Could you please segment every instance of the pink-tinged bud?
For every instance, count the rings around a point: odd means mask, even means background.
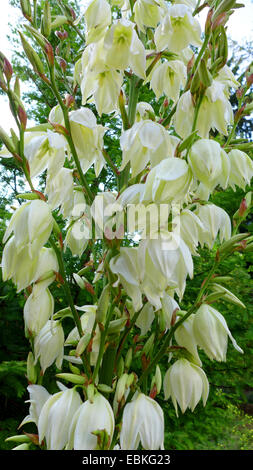
[[[13,69],[11,63],[7,60],[9,59],[4,58],[3,66],[3,70],[5,75],[8,82],[11,80],[13,72]]]
[[[60,57],[59,64],[63,73],[65,73],[67,68],[67,63],[62,57],[61,59]]]
[[[237,99],[241,99],[243,95],[244,91],[242,88],[240,88],[236,90],[236,95]]]
[[[54,54],[52,45],[48,42],[45,45],[45,52],[47,56],[49,64],[49,65],[53,66],[54,64]]]
[[[72,7],[71,9],[70,7],[69,11],[74,21],[76,20],[76,15]]]
[[[18,109],[18,115],[20,122],[21,125],[23,130],[25,130],[27,125],[27,116],[26,112],[22,106],[19,106]]]
[[[212,24],[213,9],[209,9],[206,20],[205,27],[205,33],[206,35],[210,33],[211,32]]]
[[[69,94],[66,94],[65,97],[64,102],[67,108],[69,108],[73,106],[75,102],[75,100],[73,96]]]
[[[246,80],[248,89],[253,83],[253,74],[252,74],[248,76],[247,76]]]
[[[243,198],[240,205],[239,210],[239,217],[243,217],[243,216],[245,213],[248,207],[247,206],[246,200],[247,199]]]
[[[56,31],[55,34],[58,38],[59,39],[62,41],[66,39],[67,39],[68,35],[68,33],[65,29],[64,31]]]
[[[225,25],[227,21],[229,16],[227,12],[223,12],[216,18],[212,25],[212,31],[215,31],[219,26],[223,26]]]
[[[245,103],[240,109],[238,109],[236,113],[235,112],[234,121],[235,123],[239,122],[239,121],[241,118],[244,112],[246,105]]]
[[[57,123],[52,123],[54,122],[49,121],[51,125],[52,125],[56,132],[66,137],[70,134],[69,133],[67,129],[62,125]]]

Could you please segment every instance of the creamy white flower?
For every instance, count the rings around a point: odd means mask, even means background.
[[[3,238],[3,243],[5,243],[13,231],[17,254],[24,248],[27,246],[31,256],[36,256],[38,251],[47,241],[51,233],[53,226],[53,217],[49,205],[45,202],[41,200],[34,200],[20,206],[14,213],[12,216]]]
[[[226,357],[228,341],[228,337],[230,338],[234,347],[238,352],[243,353],[242,349],[238,346],[227,325],[225,318],[215,309],[209,305],[203,303],[194,316],[193,329],[195,339],[199,347],[203,349],[207,356],[212,360],[214,359],[218,361],[226,361]]]
[[[230,171],[230,161],[225,151],[221,148],[219,143],[211,139],[200,139],[193,144],[190,150],[188,158],[189,163],[196,178],[212,191],[220,182],[225,189],[227,186]]]
[[[190,408],[192,412],[202,397],[203,405],[205,406],[208,397],[209,389],[208,381],[206,375],[202,369],[196,365],[183,358],[177,360],[167,371],[164,378],[164,389],[165,399],[171,398],[178,417],[178,404],[183,414],[187,408]]]
[[[86,25],[86,34],[85,32],[86,40],[86,44],[90,44],[90,43],[99,41],[104,35],[108,26],[111,24],[111,8],[109,3],[105,0],[90,0],[85,10],[84,16]]]
[[[48,175],[46,181],[46,185],[45,192],[48,197],[48,203],[52,210],[55,210],[56,208],[60,208],[60,213],[62,213],[64,217],[68,217],[70,215],[73,208],[74,200],[74,189],[73,170],[66,168],[61,168],[61,170],[57,173],[53,175]]]
[[[86,312],[81,315],[80,319],[83,332],[86,333],[88,332],[91,333],[95,322],[95,316],[97,308],[97,305],[85,305],[81,307],[76,306],[77,311]],[[70,332],[67,337],[65,343],[66,347],[68,345],[76,345],[78,342],[80,338],[79,333],[77,327],[74,327]]]
[[[193,327],[194,317],[195,316],[191,315],[176,329],[175,333],[175,337],[176,341],[179,346],[184,347],[191,353],[194,359],[194,362],[199,366],[203,365],[199,357],[198,352],[197,344],[196,340],[194,336]]]
[[[185,287],[186,278],[188,274],[192,277],[193,273],[193,265],[190,252],[184,242],[172,234],[167,234],[169,235],[163,238],[161,236],[157,239],[145,239],[141,241],[138,248],[125,247],[120,249],[120,254],[112,259],[110,263],[110,267],[113,273],[117,274],[118,278],[118,282],[121,282],[124,288],[132,300],[135,312],[142,307],[142,294],[146,295],[149,302],[154,306],[156,310],[162,308],[161,298],[163,298],[165,289],[169,286],[175,289],[179,296],[182,297]]]
[[[219,233],[219,238],[220,242],[230,239],[231,235],[231,223],[229,215],[221,208],[213,204],[207,204],[203,205],[199,205],[195,213],[198,217],[206,230],[199,233],[199,241],[202,246],[205,244],[211,249],[213,246],[216,239]]]
[[[13,283],[17,286],[17,293],[29,286],[35,279],[38,263],[39,258],[35,254],[31,257],[30,251],[30,247],[26,244],[21,250],[17,251],[14,235],[8,241],[4,247],[3,252],[1,267],[2,267],[2,275],[4,281],[12,279]]]
[[[82,108],[71,112],[69,117],[72,136],[75,146],[83,171],[86,172],[94,163],[96,176],[99,175],[105,163],[102,153],[103,145],[103,137],[106,129],[102,125],[98,125],[94,113],[88,108]]]
[[[146,56],[145,49],[136,32],[134,29],[134,23],[125,19],[121,19],[115,21],[106,33],[104,40],[104,47],[106,52],[106,56],[105,60],[108,67],[113,69],[124,70],[130,66],[134,73],[144,79],[145,79]]]
[[[182,61],[178,60],[174,60],[167,62],[167,61],[160,64],[154,71],[151,78],[150,82],[150,86],[158,99],[164,94],[175,102],[178,101],[179,97],[180,89],[185,87],[186,80],[187,76],[187,72],[186,67]]]
[[[144,450],[154,450],[163,449],[164,431],[164,418],[162,409],[155,400],[141,393],[139,393],[132,401],[125,406],[123,414],[122,426],[120,434],[120,446],[122,450],[137,450],[140,442]]]
[[[26,416],[20,425],[20,427],[27,423],[33,422],[37,425],[38,425],[39,417],[42,409],[45,403],[50,396],[51,396],[44,386],[33,384],[27,387],[27,389],[29,393],[30,398],[27,402],[31,403],[30,404],[29,411],[29,415]]]
[[[80,396],[74,388],[72,389],[68,389],[59,392],[49,397],[43,406],[40,413],[38,423],[39,438],[40,444],[44,438],[46,439],[47,450],[63,450],[67,444],[69,431],[73,416],[80,407],[82,403]]]
[[[168,203],[172,201],[176,202],[177,201],[187,199],[188,192],[192,181],[192,173],[190,168],[185,160],[174,157],[172,158],[167,158],[163,160],[150,171],[147,177],[145,185],[145,190],[141,202],[150,201],[158,203]]]
[[[197,119],[196,128],[200,137],[204,138],[208,138],[211,129],[217,129],[222,135],[227,135],[227,126],[233,123],[233,112],[232,107],[225,93],[226,89],[224,84],[216,80],[213,80],[212,85],[208,87],[201,103]],[[192,101],[191,91],[187,91],[181,95],[180,99],[179,99],[176,112],[174,116],[174,123],[176,131],[182,138],[186,138],[191,132],[194,119],[194,105]]]
[[[179,216],[180,230],[180,236],[186,244],[190,250],[191,254],[197,255],[197,248],[201,235],[199,235],[207,230],[201,221],[194,212],[186,208],[181,211]]]
[[[24,306],[24,315],[25,327],[29,334],[35,335],[39,333],[39,332],[53,314],[54,310],[54,299],[50,291],[43,286],[38,283],[33,286],[33,289]]]
[[[61,368],[62,364],[64,349],[64,332],[61,323],[57,321],[48,320],[35,338],[34,345],[35,359],[36,363],[40,359],[40,363],[43,373],[49,367],[56,361],[56,366],[59,370]]]
[[[235,149],[233,149],[228,155],[231,166],[231,169],[228,182],[235,192],[236,186],[237,186],[245,190],[246,185],[250,183],[253,176],[253,162],[249,156],[245,152]]]
[[[184,49],[189,45],[201,46],[201,41],[200,37],[201,33],[201,29],[199,21],[194,17],[192,15],[191,9],[185,5],[177,4],[169,7],[166,15],[162,19],[160,25],[156,28],[154,37],[157,50],[161,51],[167,48],[171,51],[177,53]]]
[[[141,335],[145,335],[149,330],[150,329],[154,319],[155,319],[154,310],[153,306],[148,302],[147,302],[142,309],[135,323],[137,327],[141,329]]]
[[[141,31],[145,33],[145,27],[155,28],[162,18],[163,13],[164,15],[165,7],[164,2],[161,0],[159,2],[154,0],[136,0],[133,10],[134,14],[134,19],[138,27]]]
[[[176,137],[170,135],[162,125],[161,125],[148,119],[136,123],[129,129],[121,133],[120,143],[123,154],[122,164],[120,170],[124,168],[129,161],[131,162],[132,175],[135,176],[141,172],[146,166],[150,162],[152,168],[164,159],[173,155],[176,147],[179,141]]]
[[[39,252],[37,269],[34,278],[34,280],[39,282],[41,287],[43,286],[45,289],[55,280],[55,276],[59,271],[59,267],[57,257],[55,252],[52,248],[42,247]]]
[[[76,412],[73,418],[69,431],[69,435],[67,449],[82,450],[95,450],[97,445],[97,438],[92,432],[106,430],[110,438],[112,439],[114,431],[115,423],[113,411],[109,402],[104,396],[99,393],[96,393],[92,401],[86,400]]]

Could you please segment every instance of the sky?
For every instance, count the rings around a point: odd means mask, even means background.
[[[242,45],[244,44],[246,40],[253,40],[253,1],[249,0],[240,0],[240,3],[244,3],[245,7],[235,11],[228,23],[228,36]],[[11,62],[12,52],[11,44],[8,41],[7,36],[10,32],[10,26],[7,24],[19,21],[22,23],[22,14],[20,14],[20,10],[11,7],[8,0],[1,0],[0,29],[0,49]],[[8,101],[4,97],[0,96],[0,125],[8,134],[11,127],[16,128],[16,125],[9,109]],[[199,20],[203,29],[203,27],[208,9],[204,9],[201,15],[199,15]],[[21,85],[21,93],[22,91],[22,83]]]

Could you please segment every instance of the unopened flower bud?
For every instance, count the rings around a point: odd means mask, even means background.
[[[59,39],[62,41],[66,39],[68,36],[68,34],[66,30],[62,31],[55,31],[55,34],[58,38]]]
[[[32,19],[32,14],[30,0],[20,0],[20,4],[22,12],[25,18],[29,20],[30,22]]]
[[[21,32],[19,32],[21,39],[24,51],[34,70],[39,76],[44,77],[45,77],[45,71],[44,66],[39,56],[36,52],[30,45],[27,41],[24,36]]]
[[[125,360],[125,368],[128,370],[130,368],[132,360],[133,355],[133,351],[132,348],[129,348],[126,355]]]
[[[110,298],[110,291],[111,287],[108,283],[104,288],[99,299],[98,304],[96,315],[96,319],[98,323],[104,324],[106,319],[106,316],[109,304]]]
[[[35,360],[32,352],[30,351],[27,358],[27,378],[30,384],[35,384],[37,380],[37,369],[35,365],[34,364]]]
[[[6,133],[2,127],[0,125],[0,138],[3,142],[6,147],[9,151],[10,153],[14,154],[16,153],[16,149],[11,139]]]
[[[46,37],[49,37],[51,33],[51,12],[50,5],[48,0],[46,0],[44,4],[43,16],[42,19],[41,26],[41,30],[42,34]]]

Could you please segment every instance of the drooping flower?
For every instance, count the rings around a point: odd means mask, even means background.
[[[97,177],[99,175],[105,163],[102,152],[103,146],[103,137],[106,129],[102,125],[98,125],[94,113],[88,108],[81,108],[70,113],[70,121],[71,133],[75,146],[83,171],[86,172],[94,163],[95,173]]]
[[[54,299],[48,288],[44,289],[46,288],[38,283],[33,286],[33,289],[24,306],[24,318],[26,331],[30,334],[35,335],[39,333],[39,332],[53,314],[54,308]]]
[[[152,74],[152,77],[150,81],[150,85],[158,100],[164,93],[168,99],[172,99],[175,103],[178,101],[181,88],[184,88],[186,82],[187,74],[186,67],[182,61],[178,60],[174,60],[167,62],[167,61],[162,63],[156,68]]]
[[[27,387],[27,389],[29,393],[30,398],[28,401],[30,404],[29,411],[29,415],[26,416],[20,425],[20,427],[27,423],[33,422],[37,425],[38,425],[39,417],[42,409],[45,403],[50,396],[51,396],[44,386],[33,384]]]
[[[249,156],[245,152],[235,149],[233,149],[228,155],[231,166],[231,169],[228,182],[235,192],[236,186],[237,186],[245,190],[246,185],[249,184],[253,176],[253,162]]]
[[[200,367],[190,362],[186,358],[181,358],[176,361],[167,371],[164,377],[164,389],[165,399],[171,398],[178,417],[178,404],[183,414],[187,408],[190,408],[192,412],[202,397],[203,404],[205,405],[208,397],[209,389],[208,381],[205,373]]]
[[[12,232],[14,233],[14,239],[17,253],[27,246],[28,249],[31,255],[37,255],[38,251],[47,241],[51,233],[53,226],[53,217],[49,205],[45,202],[41,200],[34,200],[20,206],[13,214],[4,236],[3,243],[7,241]]]
[[[133,177],[140,173],[149,162],[152,168],[168,157],[173,156],[176,147],[179,141],[176,137],[170,135],[163,126],[148,119],[135,123],[130,129],[125,131],[121,134],[120,143],[123,154],[122,157],[122,164],[120,170],[123,170],[127,163],[130,161]]]
[[[120,445],[122,450],[137,450],[140,442],[144,450],[154,450],[163,449],[164,431],[164,418],[162,409],[158,403],[153,399],[140,392],[138,395],[134,397],[132,401],[125,406],[123,414],[122,426],[120,434]]]
[[[195,213],[198,217],[203,225],[205,230],[199,233],[199,241],[202,246],[205,244],[211,249],[218,235],[220,242],[230,239],[231,235],[231,222],[229,216],[224,209],[213,204],[206,204],[204,205],[199,205]]]
[[[226,153],[215,140],[207,139],[200,139],[192,145],[189,154],[188,161],[196,178],[201,182],[211,191],[221,182],[224,189],[227,187],[230,170],[230,161]]]
[[[161,0],[158,2],[154,0],[137,0],[134,4],[133,13],[134,11],[134,19],[139,29],[143,32],[145,32],[145,27],[155,28],[162,18],[162,14],[166,11],[165,10],[164,2]]]
[[[61,323],[58,321],[48,320],[35,338],[34,343],[35,361],[40,360],[40,364],[43,372],[49,367],[56,361],[56,367],[60,369],[62,365],[64,349],[64,332]]]
[[[146,180],[144,193],[142,196],[142,202],[151,201],[158,203],[168,203],[172,201],[187,200],[188,191],[192,182],[192,173],[190,168],[185,160],[174,157],[172,158],[167,158],[163,160],[150,171]]]
[[[40,444],[45,437],[47,446],[47,450],[63,450],[67,444],[69,431],[73,416],[82,404],[82,402],[79,393],[74,388],[61,391],[49,397],[42,407],[39,417],[38,424],[39,438]]]
[[[202,304],[194,316],[193,329],[195,339],[199,347],[203,349],[207,356],[212,360],[214,359],[218,361],[226,361],[226,357],[228,341],[228,337],[230,338],[235,349],[239,352],[243,353],[242,349],[238,346],[227,325],[225,318],[214,308],[207,304]]]
[[[87,45],[91,43],[99,41],[104,35],[108,26],[111,24],[111,8],[109,3],[105,0],[90,0],[85,10],[84,16],[86,25],[86,34],[85,32],[86,40]]]
[[[102,394],[96,393],[91,401],[87,400],[81,405],[74,415],[72,421],[69,431],[69,433],[67,449],[82,450],[94,450],[97,446],[97,437],[93,433],[97,431],[106,431],[110,439],[112,439],[114,431],[115,423],[113,411],[109,402]]]
[[[157,50],[161,51],[167,48],[171,51],[176,53],[181,51],[190,45],[201,46],[201,41],[200,37],[201,33],[201,29],[200,24],[197,19],[192,16],[191,9],[185,5],[179,4],[169,6],[167,14],[163,17],[161,22],[155,31],[155,42]]]

